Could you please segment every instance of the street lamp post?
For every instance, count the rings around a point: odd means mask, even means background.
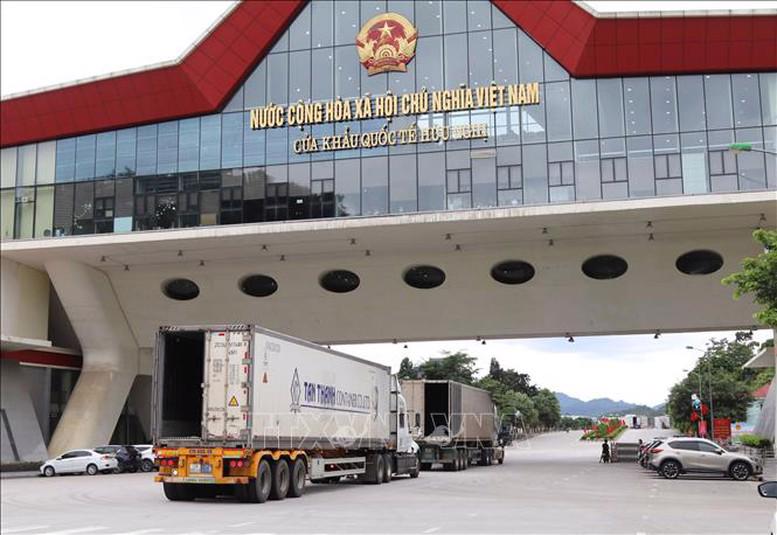
[[[709,395],[710,417],[710,436],[713,441],[714,439],[714,418],[713,395],[711,383],[711,359],[708,359],[707,365],[708,377],[708,391]],[[707,353],[703,350],[699,349],[692,346],[686,346],[686,349],[691,350],[700,351],[703,355]],[[701,375],[700,377],[700,385],[701,383]],[[699,370],[699,374],[701,373]]]

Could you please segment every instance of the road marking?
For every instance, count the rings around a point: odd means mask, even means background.
[[[24,532],[37,530],[41,530],[51,527],[48,525],[42,525],[38,526],[30,526],[18,528],[2,529],[2,533],[6,534],[20,533]]]
[[[229,527],[234,528],[238,528],[248,526],[256,523],[254,522],[245,522],[241,523],[233,524],[226,526]]]
[[[79,533],[84,533],[104,530],[109,529],[104,526],[88,526],[88,527],[65,530],[59,531],[49,532],[49,535],[69,535]]]
[[[150,533],[154,533],[162,531],[162,529],[160,528],[148,528],[150,529],[145,529],[128,532],[113,534],[116,535],[138,535]]]
[[[427,529],[428,530],[423,531],[423,533],[433,533],[438,531],[441,529],[438,525],[438,527],[435,527]]]

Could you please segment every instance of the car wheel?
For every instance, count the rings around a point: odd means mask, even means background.
[[[141,466],[141,470],[144,472],[149,472],[153,471],[154,467],[154,466],[153,462],[149,459],[144,459],[142,462]]]
[[[49,477],[53,477],[55,474],[55,469],[51,466],[46,466],[43,471],[44,476]]]
[[[661,475],[667,479],[675,479],[679,476],[681,469],[680,465],[677,461],[669,460],[661,464],[659,471],[660,471]]]
[[[86,473],[91,476],[95,475],[99,472],[98,467],[94,464],[88,464],[86,468]]]
[[[751,472],[751,468],[746,462],[742,461],[736,461],[732,463],[729,469],[729,473],[732,478],[738,481],[744,481],[750,478]]]

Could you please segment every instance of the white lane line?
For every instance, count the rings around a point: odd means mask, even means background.
[[[150,533],[157,533],[163,531],[161,528],[148,528],[150,529],[145,529],[128,532],[120,533],[116,533],[113,535],[138,535]]]
[[[101,531],[107,529],[109,529],[104,526],[90,526],[82,528],[77,528],[66,530],[50,532],[48,535],[69,535],[79,533],[85,533],[90,532]]]
[[[424,533],[433,533],[438,531],[441,529],[438,525],[438,527],[432,527],[422,532]]]
[[[31,526],[16,528],[12,528],[8,529],[4,528],[1,530],[3,534],[10,534],[19,533],[37,530],[43,530],[50,527],[49,525],[42,525],[38,526]]]
[[[238,528],[248,526],[256,523],[252,521],[250,522],[246,522],[228,525],[227,527],[234,528]]]

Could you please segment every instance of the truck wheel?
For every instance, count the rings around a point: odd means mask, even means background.
[[[290,476],[290,483],[288,493],[288,497],[296,498],[297,497],[301,497],[305,490],[306,476],[306,468],[305,463],[302,457],[299,457],[293,461]]]
[[[384,461],[384,465],[383,482],[387,483],[391,482],[392,478],[392,459],[390,454],[384,454],[383,457]]]
[[[421,465],[417,458],[416,457],[415,465],[409,472],[410,479],[411,478],[418,478],[420,474],[421,469]]]
[[[238,496],[241,501],[253,503],[264,503],[269,497],[272,485],[272,471],[269,463],[266,459],[262,459],[259,463],[256,477],[247,484],[243,486],[242,490],[239,490]]]
[[[383,481],[384,465],[383,454],[374,454],[372,457],[372,462],[370,467],[368,470],[368,475],[367,479],[369,483],[376,484],[381,484]]]
[[[288,464],[286,460],[282,458],[277,461],[273,461],[271,466],[272,476],[270,498],[274,500],[283,500],[286,496],[288,492],[290,483],[290,472]]]
[[[462,470],[467,470],[469,462],[467,449],[463,450],[462,449],[461,455],[462,453]]]

